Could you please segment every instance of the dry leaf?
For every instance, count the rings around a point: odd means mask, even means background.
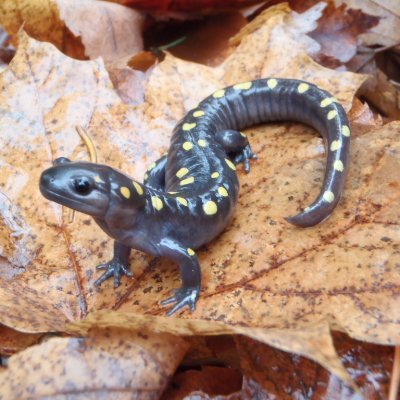
[[[229,39],[236,34],[247,24],[247,20],[238,12],[231,12],[208,17],[198,21],[186,21],[182,24],[176,24],[176,26],[168,24],[161,34],[157,30],[153,29],[155,32],[147,32],[147,42],[154,47],[162,46],[175,40],[183,37],[185,39],[176,46],[172,46],[168,51],[175,56],[179,58],[211,66],[218,65],[228,56],[232,49],[228,45]],[[162,37],[162,42],[159,41]]]
[[[0,22],[9,34],[16,35],[21,26],[33,37],[39,40],[51,42],[67,55],[77,58],[83,58],[83,51],[86,56],[93,59],[101,56],[108,63],[123,65],[134,54],[142,49],[141,33],[143,18],[139,13],[126,7],[104,1],[86,0],[17,0],[3,0],[0,6]],[[81,46],[78,37],[82,40],[83,50]]]
[[[305,53],[306,46],[314,46],[305,35],[304,20],[311,29],[319,10],[299,15],[290,13],[287,6],[278,6],[263,13],[236,41],[237,47],[219,67],[212,68],[186,62],[169,56],[153,70],[144,88],[145,103],[135,107],[123,105],[113,90],[101,61],[79,62],[66,58],[50,46],[22,37],[18,52],[10,66],[0,77],[3,90],[0,99],[3,108],[0,155],[2,163],[1,185],[3,192],[1,207],[3,260],[0,272],[0,310],[3,323],[27,331],[64,330],[66,321],[78,321],[91,311],[87,319],[67,328],[82,331],[93,325],[107,326],[142,327],[180,334],[206,334],[239,333],[312,358],[350,382],[336,355],[330,335],[331,326],[347,331],[356,338],[383,343],[399,343],[397,314],[399,300],[397,260],[398,174],[400,170],[395,135],[398,123],[388,125],[377,131],[355,137],[352,148],[352,165],[343,200],[331,218],[316,228],[300,229],[285,224],[283,217],[294,213],[313,198],[319,189],[324,167],[323,144],[311,129],[295,124],[274,124],[248,130],[252,145],[259,157],[248,176],[240,172],[241,192],[235,219],[218,239],[199,252],[203,273],[203,289],[195,314],[185,313],[183,318],[152,317],[166,313],[158,304],[179,282],[177,267],[171,263],[134,252],[131,257],[135,279],[126,279],[115,292],[110,281],[98,289],[92,286],[97,276],[94,266],[111,257],[111,242],[89,217],[78,214],[74,224],[68,225],[60,207],[40,197],[37,185],[39,174],[55,157],[66,156],[75,160],[88,158],[87,151],[72,127],[79,125],[88,128],[95,142],[100,161],[124,171],[136,179],[141,179],[147,166],[168,149],[170,133],[175,123],[209,93],[228,84],[269,76],[306,79],[330,91],[349,109],[355,92],[364,80],[365,76],[325,69],[312,61]]]
[[[400,22],[400,2],[397,0],[334,0],[336,5],[346,4],[348,8],[363,10],[361,11],[364,13],[375,16],[380,18],[380,22],[376,27],[372,27],[369,32],[363,34],[360,37],[365,45],[372,45],[391,46],[400,43],[400,32],[399,28]]]
[[[321,44],[321,54],[333,58],[341,63],[345,63],[352,59],[357,52],[358,39],[361,34],[366,32],[379,23],[380,19],[374,16],[366,14],[361,10],[348,9],[345,4],[335,7],[333,1],[329,1],[321,17],[318,22],[318,27],[308,35]]]
[[[189,0],[191,1],[183,0],[113,0],[111,1],[130,6],[137,9],[149,11],[155,11],[160,13],[171,12],[183,12],[187,13],[196,12],[202,12],[206,13],[213,12],[219,12],[222,10],[227,10],[240,8],[265,1],[266,0]]]
[[[238,337],[236,341],[242,362],[242,369],[244,377],[243,390],[251,398],[256,398],[256,394],[264,393],[259,398],[270,398],[288,400],[299,397],[305,399],[310,398],[331,400],[332,399],[351,400],[359,397],[352,388],[348,387],[335,376],[330,374],[325,370],[313,362],[302,357],[277,350],[245,337]],[[333,336],[336,348],[343,363],[357,384],[364,399],[385,399],[388,392],[391,367],[393,360],[393,348],[385,347],[355,341],[343,334],[336,332]]]
[[[242,379],[240,372],[229,368],[216,367],[210,366],[206,366],[196,370],[189,370],[178,375],[174,378],[173,383],[162,397],[162,400],[200,399],[213,398],[217,396],[229,395],[241,389]],[[230,395],[227,399],[231,399]]]
[[[22,350],[31,345],[37,343],[42,336],[41,334],[28,334],[22,333],[6,327],[0,324],[0,355],[9,356],[17,352]]]
[[[107,329],[103,331],[93,332],[86,338],[53,338],[40,345],[34,346],[10,358],[7,369],[0,372],[0,399],[13,400],[31,398],[125,399],[129,398],[149,400],[159,398],[184,354],[187,347],[184,340],[167,334],[157,334],[144,332],[136,333],[120,330]]]

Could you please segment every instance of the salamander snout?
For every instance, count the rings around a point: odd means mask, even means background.
[[[48,199],[81,212],[97,217],[102,217],[108,208],[110,187],[108,177],[107,169],[100,165],[83,162],[72,162],[65,158],[60,158],[53,161],[53,166],[45,170],[41,175],[39,183],[39,187],[43,196]]]

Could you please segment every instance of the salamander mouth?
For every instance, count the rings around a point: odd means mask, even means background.
[[[40,186],[40,190],[43,196],[47,199],[55,202],[59,204],[75,210],[86,214],[93,215],[98,215],[99,209],[92,205],[88,204],[84,201],[80,201],[67,196],[63,196],[62,194],[55,192],[47,188]]]

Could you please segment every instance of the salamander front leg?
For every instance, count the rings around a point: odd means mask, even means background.
[[[175,303],[175,305],[168,311],[167,315],[170,316],[186,306],[188,306],[191,311],[195,310],[196,303],[198,299],[201,285],[201,269],[195,252],[189,248],[184,248],[177,243],[168,239],[164,239],[161,244],[161,248],[160,255],[164,256],[174,261],[179,265],[182,282],[181,288],[173,290],[174,295],[161,302],[161,305],[167,305]]]
[[[106,271],[95,281],[94,285],[99,286],[106,280],[110,277],[114,275],[114,288],[118,287],[120,284],[120,276],[123,275],[132,276],[132,273],[129,269],[129,257],[131,250],[131,248],[124,245],[117,241],[114,241],[114,254],[113,258],[109,261],[103,264],[98,265],[96,269],[105,269]]]
[[[216,141],[220,143],[225,151],[236,165],[243,163],[246,173],[250,172],[250,165],[249,160],[253,158],[254,159],[258,158],[251,149],[247,136],[243,133],[238,131],[232,130],[224,130],[216,133],[215,137]]]

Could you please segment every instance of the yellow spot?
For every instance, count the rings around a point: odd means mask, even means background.
[[[187,247],[187,252],[190,256],[194,256],[195,254],[196,253],[192,250],[194,249],[188,248]]]
[[[184,123],[182,127],[183,131],[188,131],[192,129],[196,126],[196,123]]]
[[[320,106],[323,108],[331,104],[335,101],[337,100],[333,97],[329,97],[331,98],[326,98],[321,101]]]
[[[178,170],[176,174],[177,177],[180,178],[181,178],[189,172],[190,171],[186,168],[182,168]]]
[[[327,117],[328,120],[331,120],[337,116],[337,112],[336,110],[332,110],[328,112]]]
[[[246,138],[247,137],[246,134],[242,133],[244,132],[239,132],[242,137]]]
[[[138,194],[141,195],[143,194],[143,190],[142,186],[137,183],[138,182],[133,181],[133,185],[135,188]]]
[[[236,168],[234,164],[228,159],[225,159],[225,160],[227,164],[232,170],[236,170]]]
[[[171,194],[175,194],[179,192],[173,191],[172,191],[167,193]]]
[[[203,116],[205,114],[204,111],[200,110],[196,110],[193,114],[193,116],[197,118]]]
[[[333,192],[331,191],[325,191],[323,195],[323,199],[328,202],[330,203],[333,202],[335,197]]]
[[[147,180],[148,178],[148,173],[145,173],[144,178],[144,180]]]
[[[215,178],[214,179],[219,177],[221,175],[217,172],[213,172],[211,175],[211,178]]]
[[[267,85],[270,89],[274,89],[277,86],[278,82],[277,80],[272,78],[273,79],[268,79],[267,81]]]
[[[226,197],[228,196],[228,194],[227,190],[223,187],[219,187],[218,190],[218,192],[221,196]]]
[[[152,204],[155,209],[159,211],[163,208],[163,204],[162,200],[158,197],[156,196],[152,196],[151,198]]]
[[[201,140],[198,140],[198,145],[201,147],[205,147],[207,146],[207,142],[203,139],[199,139]]]
[[[339,149],[341,146],[341,142],[337,140],[336,140],[332,142],[330,148],[331,151],[335,151]]]
[[[203,205],[203,209],[205,213],[205,214],[209,215],[213,215],[217,213],[217,206],[215,202],[213,201],[208,201]]]
[[[188,206],[188,203],[186,199],[181,197],[176,197],[176,200],[181,204],[185,206]]]
[[[190,142],[184,142],[182,146],[185,151],[188,151],[192,149],[193,148],[193,144]]]
[[[181,186],[193,183],[194,181],[194,177],[189,177],[185,179],[180,182],[180,184]]]
[[[350,130],[348,126],[347,125],[343,125],[342,128],[342,134],[347,137],[351,136],[350,135]]]
[[[336,160],[334,163],[334,169],[340,172],[342,172],[344,168],[344,166],[341,160]]]
[[[214,98],[222,98],[225,94],[225,90],[223,89],[216,91],[213,95]]]
[[[245,82],[234,85],[233,88],[237,90],[246,90],[251,88],[252,84],[252,83],[250,80],[249,82]]]
[[[127,187],[123,186],[120,189],[120,191],[123,197],[125,197],[127,199],[131,198],[130,197],[130,191]]]
[[[98,176],[95,176],[94,181],[95,179],[95,182],[99,183],[103,181],[101,180],[100,176],[96,175]]]
[[[300,83],[298,87],[298,91],[299,93],[303,93],[307,91],[309,88],[310,87],[309,84],[305,83]]]
[[[149,166],[148,171],[150,171],[156,167],[156,163],[154,162]]]

